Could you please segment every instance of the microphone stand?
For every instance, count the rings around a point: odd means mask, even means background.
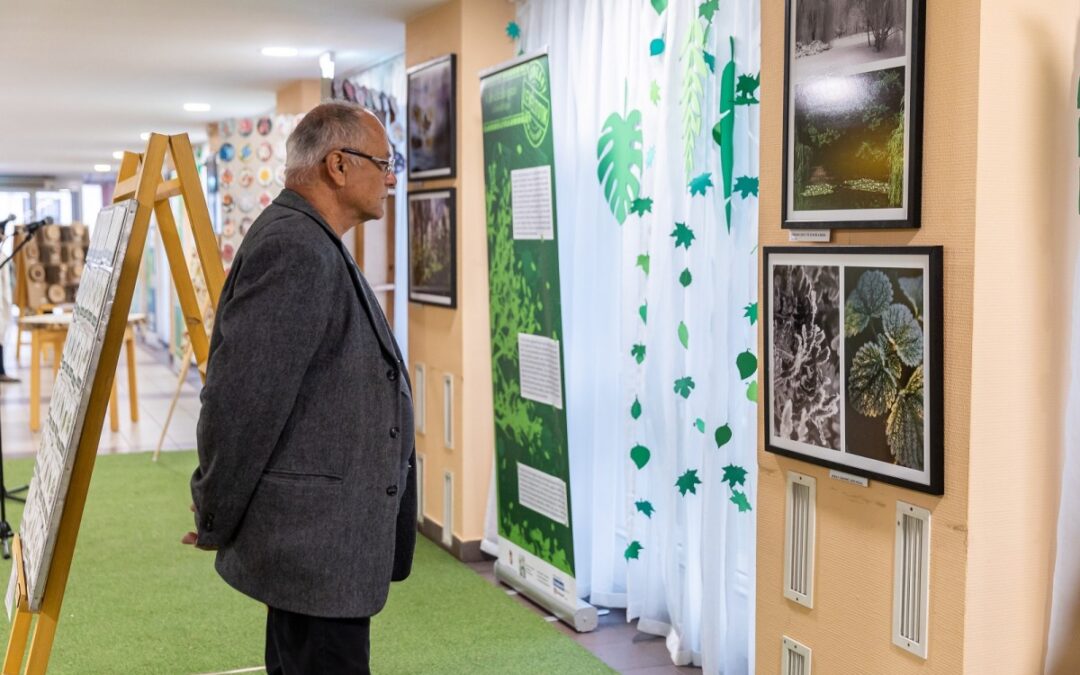
[[[9,490],[5,487],[3,464],[2,437],[2,429],[0,429],[0,546],[2,546],[2,556],[5,560],[11,557],[11,539],[15,534],[6,517],[6,502],[9,498],[14,501],[25,503],[25,498],[16,496],[16,494],[29,490],[27,485],[22,486]],[[40,221],[33,226],[27,227],[25,238],[17,245],[9,256],[0,263],[0,274],[4,269],[21,249],[30,242],[38,229],[47,222]]]

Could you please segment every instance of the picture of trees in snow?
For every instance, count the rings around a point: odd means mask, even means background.
[[[795,5],[794,37],[794,75],[799,78],[828,72],[843,71],[879,60],[906,57],[907,11],[906,0],[793,0]]]

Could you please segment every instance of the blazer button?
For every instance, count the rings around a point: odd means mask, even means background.
[[[387,375],[388,380],[393,381],[397,380],[398,374],[396,369],[392,369],[387,371]]]
[[[212,531],[213,527],[214,518],[213,514],[208,514],[204,517],[203,528],[206,531]]]
[[[396,495],[398,491],[398,487],[396,485],[392,485],[386,488],[386,494],[392,497]]]
[[[396,438],[399,436],[400,430],[397,426],[395,426],[390,428],[389,433],[390,437],[392,438]]]

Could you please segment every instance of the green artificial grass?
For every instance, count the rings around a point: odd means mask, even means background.
[[[192,526],[188,480],[196,462],[194,452],[164,453],[155,465],[148,454],[100,456],[97,460],[49,666],[49,673],[177,673],[209,673],[262,665],[265,607],[231,589],[213,572],[213,554],[179,544],[178,540]],[[372,622],[372,671],[378,673],[611,673],[597,658],[426,539],[420,537],[411,579],[393,585],[388,605]],[[33,467],[32,460],[5,461],[6,485],[27,484]],[[8,520],[16,528],[22,506],[8,501]],[[6,587],[11,561],[0,561],[0,582]],[[9,633],[5,614],[2,631]]]

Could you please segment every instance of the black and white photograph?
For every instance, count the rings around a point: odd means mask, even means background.
[[[834,247],[765,247],[764,254],[765,398],[769,423],[766,447],[769,451],[861,476],[933,494],[943,494],[943,432],[942,247]]]
[[[772,272],[771,317],[774,345],[771,357],[775,384],[772,390],[772,434],[778,437],[833,450],[840,450],[840,291],[839,268],[831,266],[797,265],[777,265]]]
[[[408,194],[409,248],[409,299],[413,302],[436,305],[451,308],[456,307],[455,190],[451,188],[442,190],[412,191]]]
[[[407,95],[408,176],[410,180],[453,177],[455,173],[456,163],[455,115],[456,99],[456,55],[450,54],[410,68],[407,75],[408,84]]]
[[[918,227],[921,172],[923,13],[925,0],[788,0],[787,62],[785,94],[783,224],[785,228],[831,229],[842,228]]]

